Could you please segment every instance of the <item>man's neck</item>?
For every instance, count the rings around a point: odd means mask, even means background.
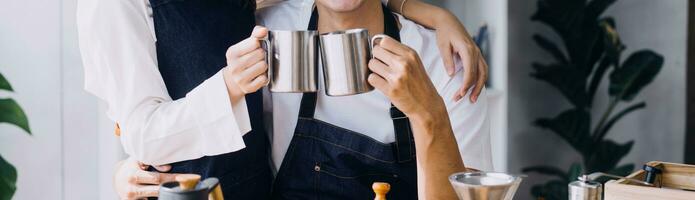
[[[318,31],[322,33],[359,28],[365,28],[369,30],[370,35],[380,34],[384,32],[384,20],[381,1],[373,0],[367,0],[358,8],[348,12],[335,12],[317,3],[317,10],[319,14],[318,25]]]

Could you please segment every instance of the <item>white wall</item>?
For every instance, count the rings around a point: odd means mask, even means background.
[[[647,161],[656,160],[683,162],[685,123],[685,80],[687,5],[687,0],[621,0],[609,9],[607,14],[615,17],[618,31],[627,47],[624,57],[638,49],[649,48],[664,55],[666,60],[662,70],[653,83],[644,89],[634,102],[643,100],[647,102],[647,108],[628,115],[614,126],[608,137],[622,143],[631,140],[637,140],[631,152],[621,163],[633,163],[639,166]],[[543,25],[530,21],[530,17],[536,10],[536,0],[509,0],[509,131],[510,136],[509,157],[509,166],[512,171],[519,172],[522,167],[540,164],[552,164],[567,168],[571,162],[579,160],[578,155],[550,131],[542,130],[531,125],[532,121],[539,117],[552,117],[570,106],[558,92],[547,84],[536,80],[530,77],[532,61],[548,61],[552,58],[545,53],[531,40],[532,34],[552,35],[552,31]],[[606,80],[597,93],[596,105],[602,105],[594,108],[593,125],[599,119],[599,111],[604,110],[607,102]],[[530,199],[529,187],[533,184],[542,181],[539,177],[530,177],[524,183],[517,196],[523,199]]]
[[[17,93],[0,93],[0,97],[12,97],[16,99],[28,115],[33,136],[28,136],[18,128],[5,124],[0,124],[0,153],[18,169],[17,190],[13,199],[115,199],[111,184],[113,165],[120,156],[117,143],[112,131],[113,124],[106,119],[95,98],[83,91],[83,75],[76,34],[75,17],[76,0],[40,1],[2,0],[0,8],[0,70],[11,83]]]
[[[17,93],[9,95],[19,102],[30,119],[30,125],[34,135],[29,136],[19,129],[6,124],[0,124],[0,153],[18,169],[18,177],[16,199],[49,199],[62,196],[62,153],[63,149],[61,144],[62,136],[61,108],[62,100],[61,88],[62,80],[57,74],[61,74],[60,19],[60,1],[47,1],[41,2],[35,1],[5,0],[0,8],[0,70],[11,83]],[[41,17],[29,17],[33,14],[40,13]]]

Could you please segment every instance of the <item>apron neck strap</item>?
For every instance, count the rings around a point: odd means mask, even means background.
[[[392,104],[391,103],[390,111],[390,115],[393,121],[395,135],[396,141],[395,145],[397,158],[399,163],[403,163],[413,161],[415,158],[415,148],[411,125],[407,116]],[[386,6],[382,6],[382,10],[384,15],[384,34],[400,42],[400,31],[398,27],[398,22],[396,17]],[[317,101],[317,95],[316,91],[311,93],[304,93],[301,100],[299,115],[300,118],[306,118],[313,119]],[[307,30],[317,30],[318,22],[318,12],[316,8],[314,8]]]
[[[300,118],[313,118],[314,116],[317,99],[317,94],[316,92],[313,92],[309,93],[304,93],[301,100],[299,115]],[[310,20],[308,25],[307,30],[315,31],[318,30],[318,12],[315,5],[314,6]]]
[[[384,34],[400,42],[400,35],[399,31],[398,24],[396,17],[386,6],[382,6],[382,10],[384,14]],[[310,93],[304,93],[301,102],[299,117],[306,118],[313,118],[314,116],[317,96],[315,92]],[[315,5],[308,25],[307,30],[318,30],[318,19],[319,15]],[[392,105],[391,106],[391,117],[395,119],[396,118],[404,118],[405,116],[402,112]]]

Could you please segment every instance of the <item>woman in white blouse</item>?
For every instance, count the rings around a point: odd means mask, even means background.
[[[172,94],[172,89],[162,72],[162,52],[159,45],[164,42],[160,35],[167,35],[165,39],[196,43],[206,42],[204,38],[175,36],[182,33],[173,31],[163,34],[166,30],[157,30],[157,10],[152,7],[171,6],[173,1],[161,0],[109,0],[93,1],[83,0],[79,2],[78,13],[79,36],[85,70],[85,89],[108,103],[108,117],[120,124],[124,134],[120,137],[125,150],[135,160],[154,165],[165,164],[184,158],[194,160],[233,153],[250,147],[245,141],[246,136],[252,128],[252,119],[240,116],[247,113],[254,114],[246,105],[248,98],[232,98],[236,93],[257,90],[266,81],[260,80],[233,81],[244,79],[244,73],[234,72],[228,68],[249,68],[257,63],[252,62],[240,63],[226,63],[229,67],[222,65],[213,73],[201,73],[209,76],[193,87],[184,87],[176,91],[176,98]],[[464,29],[450,13],[414,0],[407,1],[392,0],[386,3],[395,11],[418,10],[406,16],[431,27],[446,31],[438,31],[440,49],[449,73],[453,74],[453,52],[457,52],[466,63],[466,80],[456,98],[461,98],[470,87],[476,85],[471,100],[478,95],[486,78],[487,67]],[[135,198],[156,194],[156,188],[137,185],[118,192],[121,196]],[[154,184],[150,178],[134,178],[140,181]],[[197,67],[193,61],[190,67],[195,71]],[[258,2],[261,8],[269,2]],[[201,20],[190,23],[205,23],[209,21]],[[191,148],[178,149],[183,144]],[[163,138],[178,138],[174,140],[160,140]],[[157,173],[148,173],[147,176],[157,176]],[[172,51],[178,50],[175,46],[168,49]],[[243,58],[246,54],[232,58]],[[188,63],[175,63],[182,66]],[[154,181],[164,180],[157,177]],[[185,74],[173,77],[189,76]],[[166,56],[179,55],[174,53]]]

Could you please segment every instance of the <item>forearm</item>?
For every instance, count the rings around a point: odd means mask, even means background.
[[[442,8],[423,2],[419,0],[388,0],[388,6],[391,10],[400,14],[409,19],[414,21],[419,24],[431,29],[436,29],[442,22],[447,21],[452,19],[457,20],[457,19],[453,14],[446,10]],[[402,2],[406,1],[404,5]]]
[[[226,89],[231,105],[235,105],[241,102],[241,100],[245,98],[245,95],[237,85],[233,84],[232,78],[229,72],[228,74],[229,69],[230,71],[229,67],[226,67],[221,70],[223,75],[223,79],[226,87]]]
[[[183,98],[173,101],[161,98],[154,98],[144,99],[130,113],[119,120],[122,130],[121,138],[124,148],[128,154],[147,164],[157,165],[193,159],[204,156],[224,154],[245,148],[242,136],[251,129],[245,102],[243,98],[237,104],[231,106],[221,74],[218,73],[197,87]],[[124,102],[128,99],[120,99]]]
[[[418,187],[421,195],[424,195],[424,199],[456,199],[456,196],[448,180],[448,176],[457,172],[465,171],[465,167],[460,155],[456,141],[451,126],[448,115],[442,101],[441,106],[434,106],[434,108],[421,114],[409,116],[413,131],[416,145],[416,151],[418,166]]]
[[[79,1],[78,6],[78,29],[80,49],[83,61],[85,81],[85,90],[103,100],[107,106],[109,118],[119,124],[122,131],[120,138],[126,152],[135,157],[150,164],[161,164],[185,160],[203,156],[220,154],[244,149],[242,134],[251,130],[245,103],[237,103],[238,107],[232,107],[222,75],[218,73],[195,88],[184,97],[173,102],[157,64],[156,41],[148,22],[147,3],[140,1]]]

